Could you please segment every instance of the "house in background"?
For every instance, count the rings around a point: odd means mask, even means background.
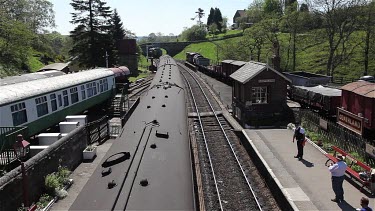
[[[233,18],[233,23],[232,28],[235,29],[239,28],[240,22],[241,19],[245,17],[246,17],[246,10],[237,10]]]

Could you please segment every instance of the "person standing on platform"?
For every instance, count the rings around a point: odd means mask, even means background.
[[[303,146],[305,138],[305,129],[300,126],[298,126],[295,130],[293,138],[293,144],[296,138],[297,142],[297,148],[298,152],[296,156],[294,156],[294,158],[298,158],[300,161],[303,157]]]
[[[362,208],[359,208],[355,210],[362,211],[372,211],[372,207],[371,209],[368,205],[369,205],[369,199],[365,197],[362,197],[360,201],[360,204]]]
[[[333,199],[331,199],[331,201],[339,203],[343,201],[344,200],[344,196],[343,183],[345,176],[345,172],[347,168],[347,164],[344,162],[344,158],[341,154],[337,154],[337,158],[338,162],[329,166],[329,170],[331,173],[331,175],[332,187],[335,194],[335,198]]]

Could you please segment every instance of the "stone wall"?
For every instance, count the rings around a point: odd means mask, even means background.
[[[24,163],[27,174],[27,187],[29,198],[29,204],[38,200],[44,190],[44,180],[46,175],[57,171],[59,165],[64,166],[71,170],[75,169],[82,161],[82,152],[86,146],[87,140],[87,133],[84,126],[81,126],[56,142],[52,145]],[[21,167],[20,166],[0,178],[0,210],[16,210],[23,202],[23,188]]]

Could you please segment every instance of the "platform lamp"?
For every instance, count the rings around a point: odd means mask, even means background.
[[[15,151],[17,159],[20,161],[24,161],[27,157],[30,151],[30,143],[28,141],[24,140],[22,134],[20,134],[17,136],[17,140],[14,144],[13,147]]]
[[[29,206],[28,201],[28,181],[25,167],[23,161],[26,160],[30,151],[30,144],[28,141],[24,140],[22,135],[20,133],[17,137],[17,139],[16,144],[15,142],[13,146],[16,156],[17,160],[19,161],[21,165],[22,179],[23,199],[24,206],[27,207]]]

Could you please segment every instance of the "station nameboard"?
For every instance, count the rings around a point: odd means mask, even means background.
[[[363,118],[353,114],[341,108],[338,108],[338,113],[337,118],[338,124],[352,131],[361,135],[362,135],[363,131]]]
[[[271,83],[275,82],[275,79],[262,79],[258,80],[258,83]]]

